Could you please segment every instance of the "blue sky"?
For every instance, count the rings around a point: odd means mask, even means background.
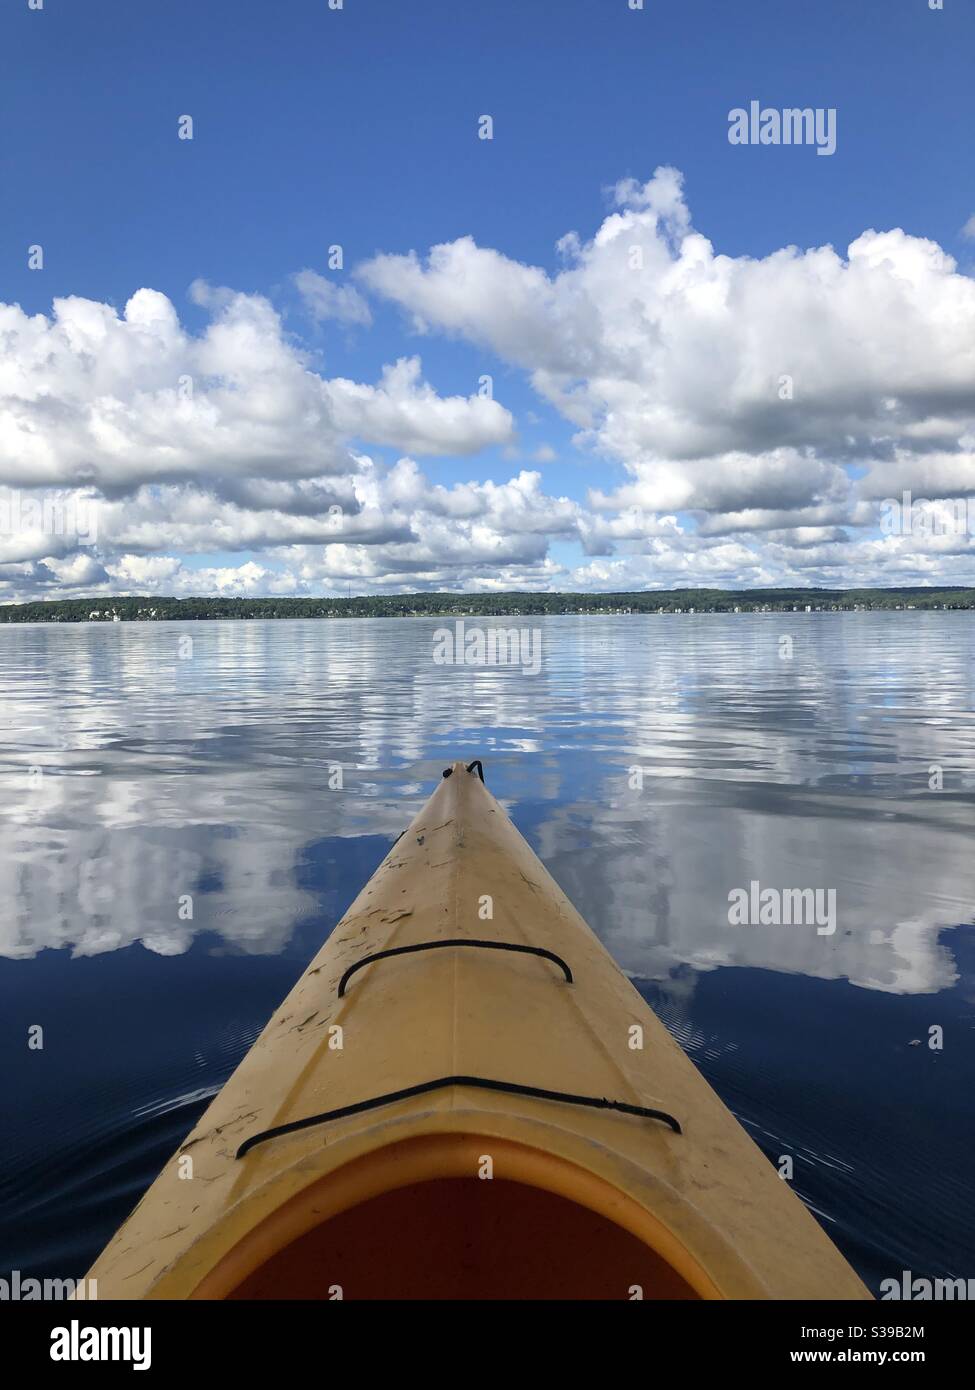
[[[570,230],[587,243],[616,206],[611,189],[624,179],[644,186],[660,165],[680,170],[690,218],[718,257],[764,259],[786,247],[845,249],[870,228],[934,241],[958,262],[949,290],[970,282],[975,242],[961,231],[975,211],[971,163],[975,11],[958,0],[932,12],[926,0],[753,0],[737,7],[713,0],[652,1],[632,12],[626,0],[534,0],[530,3],[350,0],[337,12],[321,0],[274,4],[44,0],[42,11],[8,0],[0,17],[3,221],[0,230],[0,301],[51,317],[53,300],[72,295],[123,311],[133,293],[146,287],[169,299],[186,334],[203,335],[213,314],[188,294],[194,281],[268,299],[280,316],[282,334],[321,376],[373,384],[396,358],[420,354],[423,378],[439,397],[469,397],[486,371],[513,424],[507,440],[424,456],[397,441],[353,437],[380,468],[410,453],[430,485],[504,483],[524,468],[540,470],[543,494],[578,502],[639,482],[642,515],[674,515],[687,535],[702,513],[739,513],[743,507],[708,505],[708,485],[657,491],[658,468],[681,469],[681,450],[650,437],[622,448],[598,424],[596,442],[531,382],[534,365],[499,349],[498,332],[469,316],[460,332],[443,316],[416,334],[410,297],[357,282],[356,268],[378,256],[403,255],[464,238],[554,278],[566,264],[555,245]],[[131,589],[139,567],[112,571],[119,554],[153,554],[146,540],[113,546],[103,526],[101,550],[43,556],[33,539],[20,560],[9,548],[4,596]],[[531,583],[532,555],[481,570],[372,555],[343,553],[308,581],[326,591],[359,577],[361,587],[469,587],[502,576]],[[729,145],[728,112],[753,100],[767,107],[836,108],[837,149],[826,159],[811,148]],[[166,533],[158,550],[190,570],[246,563],[290,573],[302,556],[234,542],[227,547]],[[313,321],[292,277],[306,268],[359,289],[372,322]],[[952,404],[956,463],[934,487],[930,468],[916,470],[926,496],[953,496],[975,481],[957,389]],[[903,547],[889,578],[867,572],[863,555],[809,574],[814,582],[908,582]],[[617,572],[639,586],[673,581],[631,535],[605,554],[644,559]],[[769,561],[749,572],[730,555],[713,573],[759,583],[783,567],[750,531],[735,533]],[[918,569],[919,580],[968,577],[968,541]],[[586,559],[577,537],[552,532],[546,553],[571,571]],[[822,439],[811,444],[817,460],[856,476],[867,468]],[[0,482],[23,488],[15,433],[3,435]],[[758,445],[745,429],[711,452],[717,470]],[[810,331],[810,305],[800,296],[791,331],[799,342]],[[132,474],[127,495],[149,504],[154,481]],[[930,401],[908,411],[918,433],[927,408],[931,433],[941,415]],[[866,457],[877,459],[896,446],[872,429]],[[892,368],[891,396],[902,400],[910,363]],[[193,478],[205,494],[213,461],[204,448]],[[345,271],[329,273],[325,251],[336,242],[344,249]],[[43,245],[44,270],[28,270],[26,247]],[[889,315],[862,330],[880,337],[897,330]],[[149,387],[113,381],[112,394],[122,400]],[[194,140],[176,139],[178,117],[193,116]],[[494,140],[476,139],[481,114],[494,117]],[[648,380],[647,420],[658,406],[656,371]],[[579,581],[612,588],[611,569]],[[875,374],[857,394],[881,391]],[[78,483],[65,459],[63,486]]]

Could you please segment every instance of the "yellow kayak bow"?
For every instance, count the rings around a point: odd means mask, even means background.
[[[602,947],[482,782],[480,764],[455,764],[372,877],[218,1096],[91,1269],[101,1298],[372,1298],[863,1299],[868,1291],[799,1200],[759,1151]]]

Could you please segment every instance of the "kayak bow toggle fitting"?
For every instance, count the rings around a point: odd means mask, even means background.
[[[381,959],[429,950],[452,947],[471,947],[529,954],[549,959],[563,971],[566,983],[573,984],[573,977],[570,967],[560,956],[547,949],[525,944],[470,938],[446,938],[387,949],[363,957],[347,968],[341,978],[338,989],[338,998],[344,997],[347,984],[354,973],[366,965]]]
[[[476,769],[482,783],[484,782],[483,768],[480,760],[476,759],[466,766],[466,772],[471,773]],[[452,776],[453,768],[445,768],[442,773],[442,777],[445,779]]]

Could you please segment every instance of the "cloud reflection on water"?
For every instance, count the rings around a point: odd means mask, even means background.
[[[640,978],[661,979],[682,964],[699,971],[732,965],[828,978],[895,993],[931,993],[957,979],[949,927],[970,919],[975,898],[973,657],[975,621],[968,613],[542,618],[543,670],[445,668],[432,663],[433,620],[0,627],[0,793],[0,955],[25,959],[48,947],[91,956],[139,942],[161,955],[182,953],[202,931],[246,953],[279,953],[331,891],[343,907],[357,889],[347,843],[363,835],[394,839],[453,755],[484,756],[490,783],[623,967]],[[781,887],[836,887],[839,919],[835,936],[819,936],[812,927],[730,927],[727,892],[752,880]],[[927,790],[933,763],[944,768],[944,791]],[[193,894],[193,921],[179,920],[179,897]],[[777,655],[783,632],[794,637],[793,660]],[[342,766],[344,789],[329,790],[329,767]],[[193,637],[193,659],[179,660],[179,637]],[[644,768],[643,791],[628,785],[632,766]]]

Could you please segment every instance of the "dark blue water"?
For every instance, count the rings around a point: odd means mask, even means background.
[[[770,1159],[793,1156],[795,1188],[872,1287],[886,1276],[975,1277],[975,851],[975,618],[967,614],[899,613],[516,619],[542,629],[541,671],[434,664],[432,620],[0,627],[0,1136],[0,1275],[80,1277],[220,1086],[452,758],[481,756],[490,786],[579,909]],[[814,925],[730,926],[727,894],[755,880],[766,886],[836,890],[835,932],[820,934]],[[29,1028],[43,1028],[43,1049],[28,1048]],[[943,1030],[942,1049],[928,1047],[931,1027]]]

